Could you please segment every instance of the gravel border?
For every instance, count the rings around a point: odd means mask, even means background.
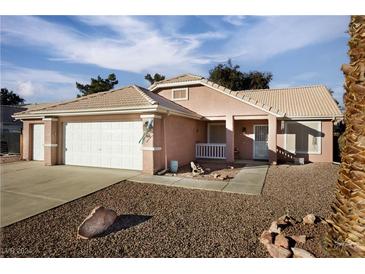
[[[128,182],[122,182],[38,215],[1,229],[1,243],[0,256],[5,257],[268,257],[268,253],[258,240],[263,230],[268,228],[274,219],[286,213],[299,219],[309,213],[324,217],[330,213],[330,205],[334,197],[334,189],[337,176],[338,166],[330,164],[310,164],[303,166],[273,166],[269,168],[262,196],[254,196],[195,190]],[[114,209],[120,215],[116,223],[107,235],[90,240],[76,239],[76,228],[96,205],[101,205]],[[315,248],[307,250],[318,256],[325,256]],[[312,240],[322,237],[323,232],[321,229]],[[309,248],[314,245],[308,244]]]

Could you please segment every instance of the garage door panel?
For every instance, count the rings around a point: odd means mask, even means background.
[[[137,143],[142,134],[142,122],[137,121],[131,122],[101,122],[79,123],[69,123],[65,124],[65,164],[79,165],[100,167],[113,168],[118,168],[142,170],[142,154],[141,145]]]

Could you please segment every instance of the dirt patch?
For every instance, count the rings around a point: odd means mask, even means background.
[[[200,165],[198,166],[203,167],[204,173],[199,175],[193,176],[192,171],[190,164],[179,167],[178,171],[176,174],[168,172],[163,176],[177,176],[181,177],[198,179],[203,180],[210,180],[219,181],[224,180],[228,181],[234,178],[238,173],[245,165],[243,164],[229,164],[222,162],[217,162],[201,161],[195,163]]]
[[[262,231],[268,228],[273,220],[287,213],[296,218],[301,218],[309,213],[324,217],[328,217],[333,199],[338,167],[330,164],[310,164],[303,166],[276,166],[269,168],[262,196],[255,196],[196,190],[128,182],[121,182],[98,192],[1,229],[1,242],[0,255],[4,257],[269,257],[268,253],[259,240]],[[107,235],[90,240],[76,240],[77,227],[96,205],[102,205],[116,211],[119,216],[118,221]],[[305,234],[314,238],[303,247],[317,257],[326,257],[321,248],[319,239],[323,238],[325,227],[320,225],[313,228],[309,226],[295,227],[296,231],[287,231],[291,234]]]

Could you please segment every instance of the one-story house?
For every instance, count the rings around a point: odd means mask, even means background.
[[[60,164],[141,170],[145,173],[153,174],[169,167],[170,160],[177,160],[180,165],[184,165],[195,159],[220,159],[231,163],[238,159],[266,160],[273,164],[280,160],[284,161],[302,157],[307,162],[332,162],[333,154],[333,124],[336,119],[342,119],[342,114],[327,88],[321,85],[278,89],[232,91],[197,75],[185,74],[157,82],[147,89],[134,85],[110,91],[90,95],[38,109],[16,113],[15,118],[23,120],[23,155],[26,160],[42,160],[47,166]]]

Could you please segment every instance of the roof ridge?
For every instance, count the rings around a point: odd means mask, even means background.
[[[299,89],[306,88],[321,87],[325,87],[326,89],[326,85],[322,84],[317,84],[313,85],[307,85],[301,86],[287,87],[277,88],[259,89],[253,89],[239,90],[239,92],[243,92],[262,91],[281,90],[290,89]]]
[[[144,88],[137,85],[133,85],[130,87],[132,87],[138,91],[146,100],[147,98],[147,101],[153,105],[157,103],[156,101],[146,94],[143,90]]]

